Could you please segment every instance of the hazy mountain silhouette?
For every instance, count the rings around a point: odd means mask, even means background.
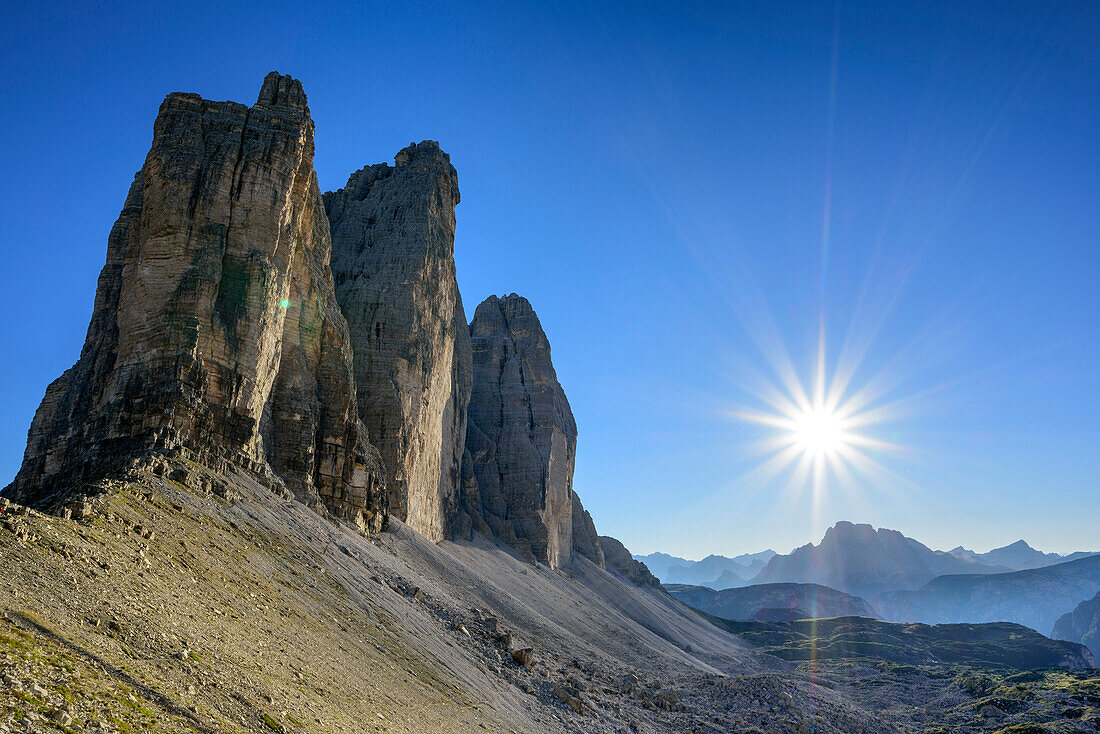
[[[643,562],[662,583],[676,583],[698,585],[719,589],[735,587],[744,585],[761,571],[769,560],[777,554],[771,549],[759,552],[743,554],[735,557],[729,557],[712,554],[698,561],[693,561],[662,553],[654,553],[647,555],[634,555],[635,559]]]
[[[1034,549],[1025,541],[1021,539],[1011,544],[983,553],[977,553],[971,550],[959,546],[947,552],[957,557],[988,564],[1008,567],[1013,570],[1024,570],[1038,568],[1094,555],[1094,552],[1077,552],[1066,556],[1056,553],[1047,553]]]
[[[1026,625],[1047,635],[1057,619],[1100,591],[1100,554],[1036,569],[989,575],[953,575],[938,577],[917,590],[885,592],[873,598],[875,607],[888,621],[937,623],[1010,621]]]
[[[947,574],[980,573],[998,573],[1012,570],[1005,566],[998,566],[940,551],[935,551],[895,530],[874,528],[869,525],[842,521],[830,528],[819,545],[807,544],[787,554],[774,556],[762,571],[752,579],[753,584],[783,582],[816,583],[866,598],[885,591],[919,588],[936,577]]]
[[[673,596],[692,607],[724,619],[770,621],[784,618],[796,619],[846,616],[879,617],[877,613],[867,601],[835,589],[815,584],[795,583],[776,583],[755,585],[718,591],[700,586],[671,584],[666,587]],[[780,610],[793,613],[787,616],[776,614]]]

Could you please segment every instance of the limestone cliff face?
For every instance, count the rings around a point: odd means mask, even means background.
[[[577,431],[571,410],[551,364],[549,343],[528,300],[514,294],[501,298],[492,296],[477,307],[471,326],[473,361],[473,388],[469,406],[466,444],[473,481],[462,486],[467,487],[465,508],[475,528],[487,526],[495,536],[516,548],[525,556],[558,568],[570,562],[573,548],[574,512],[572,487]]]
[[[405,148],[395,156],[395,166],[376,164],[353,173],[344,189],[324,195],[333,237],[332,265],[337,297],[350,327],[358,392],[359,412],[382,456],[391,512],[434,541],[450,535],[449,521],[456,507],[466,430],[466,408],[471,390],[469,333],[456,281],[454,260],[455,208],[460,198],[455,168],[436,142],[428,140]]]
[[[149,451],[185,449],[209,461],[231,461],[264,475],[273,470],[302,500],[322,502],[339,515],[358,518],[377,530],[386,514],[377,458],[355,413],[356,395],[347,325],[336,302],[329,266],[329,229],[313,167],[314,127],[300,82],[273,72],[266,77],[255,106],[207,101],[194,94],[173,93],[164,100],[155,124],[153,144],[108,240],[107,262],[100,275],[92,318],[79,361],[49,387],[33,421],[22,468],[6,494],[21,502],[50,507],[62,503],[70,491],[108,475],[121,465]]]

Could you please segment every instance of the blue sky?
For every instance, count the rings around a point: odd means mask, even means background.
[[[303,80],[317,126],[316,166],[323,190],[338,187],[363,164],[385,161],[410,141],[436,138],[451,155],[461,178],[455,258],[468,315],[486,295],[518,292],[531,299],[553,344],[554,361],[581,429],[575,485],[602,533],[618,536],[635,552],[661,550],[691,557],[800,546],[839,518],[896,528],[933,546],[985,549],[1023,537],[1046,550],[1100,549],[1100,382],[1096,379],[1100,348],[1100,5],[1070,1],[961,3],[726,3],[382,4],[340,9],[284,3],[187,3],[164,9],[110,3],[30,4],[9,8],[0,35],[0,94],[8,140],[0,192],[7,318],[1,320],[0,484],[17,472],[30,420],[46,386],[78,357],[111,225],[148,148],[158,103],[174,89],[251,103],[266,72],[274,68]],[[831,373],[846,345],[865,345],[850,385],[856,390],[879,375],[890,387],[877,400],[898,409],[865,432],[901,448],[872,453],[881,470],[843,480],[831,474],[817,494],[790,480],[790,472],[763,482],[754,446],[772,433],[737,416],[763,406],[750,389],[754,374],[774,376],[770,360],[780,343],[804,381],[811,379],[821,332]]]

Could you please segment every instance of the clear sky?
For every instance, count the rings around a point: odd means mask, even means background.
[[[337,188],[361,165],[388,160],[410,141],[436,138],[451,155],[461,181],[456,260],[468,316],[487,294],[522,293],[539,313],[580,429],[575,486],[600,529],[639,553],[660,550],[690,557],[800,546],[839,518],[895,528],[934,547],[987,549],[1022,537],[1045,550],[1100,549],[1100,6],[1094,2],[766,2],[728,3],[356,4],[353,10],[298,3],[14,4],[0,30],[0,100],[6,130],[0,213],[6,317],[0,321],[0,484],[17,472],[30,419],[46,388],[79,354],[111,225],[150,144],[153,119],[164,94],[177,90],[253,103],[265,72],[275,69],[303,80],[317,126],[316,166],[323,189]],[[804,384],[811,382],[822,332],[827,376],[850,368],[849,394],[877,385],[871,407],[891,408],[860,434],[898,445],[865,450],[877,465],[845,476],[830,472],[814,493],[789,469],[769,478],[756,447],[776,432],[743,419],[743,412],[764,410],[756,383],[776,380],[783,353]]]

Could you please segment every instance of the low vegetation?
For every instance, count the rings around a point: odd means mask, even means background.
[[[891,623],[864,617],[836,617],[834,618],[768,622],[733,621],[714,618],[716,623],[774,656],[793,661],[852,659],[912,664],[958,663],[1025,670],[1034,668],[1085,667],[1087,662],[1079,645],[1050,639],[1020,625],[1008,623],[930,625]]]

